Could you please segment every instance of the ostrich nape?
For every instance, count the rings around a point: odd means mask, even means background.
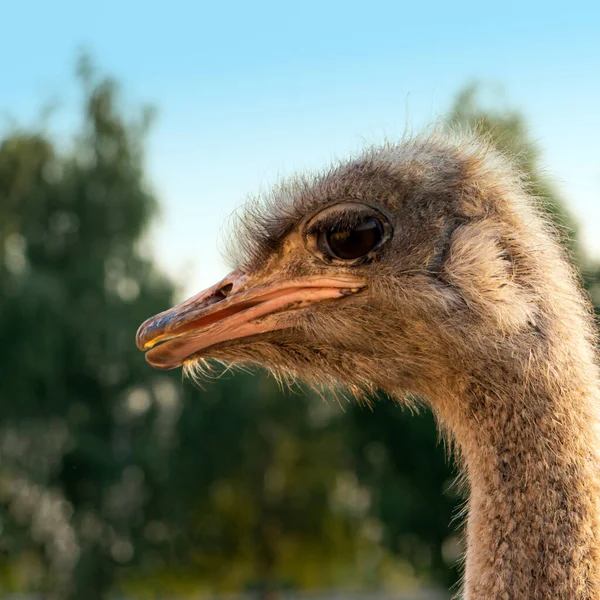
[[[441,426],[454,440],[470,484],[465,593],[470,600],[552,598],[575,600],[600,598],[598,445],[596,409],[598,390],[593,321],[576,277],[522,177],[507,160],[485,145],[471,139],[437,134],[372,149],[317,176],[296,178],[275,188],[268,197],[250,202],[239,221],[234,241],[235,270],[214,287],[143,323],[138,332],[138,344],[154,367],[168,369],[212,359],[235,364],[256,365],[315,384],[343,385],[358,395],[381,389],[400,401],[408,392],[419,395],[432,408]]]

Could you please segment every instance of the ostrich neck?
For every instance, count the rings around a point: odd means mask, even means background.
[[[584,600],[600,599],[600,537],[597,423],[594,414],[597,397],[594,378],[595,368],[588,352],[581,357],[558,357],[547,351],[527,353],[527,360],[511,359],[500,364],[489,363],[469,376],[457,401],[464,410],[451,426],[462,451],[470,489],[465,580],[465,598],[469,600],[499,599],[514,600],[537,599]]]

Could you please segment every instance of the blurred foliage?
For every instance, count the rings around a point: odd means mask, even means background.
[[[85,120],[69,151],[63,153],[40,131],[13,131],[0,142],[0,362],[3,371],[0,380],[0,445],[3,467],[0,482],[3,533],[0,548],[11,569],[5,569],[7,588],[55,590],[58,597],[102,598],[115,579],[115,565],[133,560],[135,540],[141,537],[154,498],[149,488],[164,475],[162,462],[151,460],[176,423],[168,418],[173,408],[158,379],[151,377],[131,338],[135,323],[171,302],[173,288],[136,249],[136,243],[156,212],[157,202],[143,183],[143,141],[147,118],[126,123],[115,104],[115,85],[109,81],[93,81],[87,69],[81,68],[85,91]]]
[[[461,501],[452,485],[453,475],[430,414],[411,415],[382,397],[369,410],[353,404],[338,405],[305,393],[281,392],[272,379],[244,374],[220,377],[201,391],[179,376],[151,371],[133,342],[140,321],[172,304],[175,289],[143,253],[143,237],[159,206],[144,175],[144,146],[151,115],[147,109],[128,119],[113,81],[98,78],[86,60],[79,69],[84,109],[78,133],[67,148],[42,130],[12,130],[0,140],[0,433],[0,591],[45,591],[52,599],[100,600],[115,592],[151,597],[160,592],[178,594],[285,588],[366,588],[407,586],[416,579],[448,586],[456,580],[460,544],[451,522]],[[493,139],[527,171],[534,172],[539,158],[519,114],[494,113],[477,108],[473,88],[460,95],[449,119],[473,126]],[[534,174],[533,185],[561,224],[572,224],[563,204],[543,178]],[[588,283],[600,290],[600,275],[590,268]]]

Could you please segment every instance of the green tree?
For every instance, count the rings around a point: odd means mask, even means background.
[[[171,303],[173,288],[138,251],[139,240],[158,207],[143,178],[143,142],[148,121],[146,113],[132,122],[126,121],[118,108],[115,85],[110,80],[97,80],[82,62],[85,111],[80,134],[64,152],[42,131],[12,130],[0,143],[0,362],[3,371],[0,380],[0,448],[3,466],[0,488],[4,534],[0,541],[4,555],[11,561],[9,586],[20,589],[35,588],[71,598],[102,598],[113,583],[119,565],[135,560],[134,543],[140,536],[154,478],[159,477],[160,461],[150,461],[155,447],[154,432],[162,416],[159,379],[153,379],[134,344],[135,327],[143,318]]]
[[[177,450],[170,456],[168,515],[172,534],[170,554],[161,570],[154,570],[154,589],[174,590],[178,579],[181,592],[202,589],[213,592],[231,592],[243,589],[267,592],[283,588],[319,589],[367,585],[379,581],[382,567],[393,560],[379,551],[378,540],[371,535],[372,520],[365,520],[370,498],[366,490],[358,485],[344,438],[345,416],[337,405],[304,393],[281,393],[275,381],[260,374],[239,374],[208,383],[205,391],[194,389],[186,401],[177,429]],[[140,573],[143,579],[151,574]]]

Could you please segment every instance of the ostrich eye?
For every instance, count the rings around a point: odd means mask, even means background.
[[[330,229],[322,232],[320,238],[320,245],[323,250],[327,250],[333,257],[346,260],[357,259],[367,254],[377,246],[382,240],[384,231],[383,226],[379,220],[373,217],[367,217],[362,222],[351,228],[341,230],[337,229]]]
[[[361,202],[350,200],[329,206],[314,215],[304,224],[303,233],[304,243],[308,251],[315,255],[322,262],[329,264],[333,261],[346,261],[346,265],[360,265],[375,259],[375,251],[392,238],[395,230],[387,215],[376,206]]]

